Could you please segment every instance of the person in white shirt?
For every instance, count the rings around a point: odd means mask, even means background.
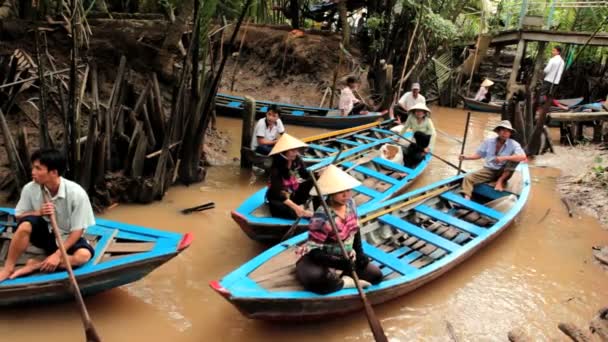
[[[557,87],[560,82],[565,65],[565,63],[561,56],[562,48],[559,46],[555,46],[552,50],[552,57],[549,61],[544,69],[544,78],[541,90],[541,95],[552,95],[554,91]]]
[[[409,110],[414,106],[418,104],[426,105],[426,100],[424,96],[420,94],[420,83],[412,83],[411,91],[407,92],[399,99],[398,104],[393,107],[393,110],[397,117],[400,123],[405,123]]]
[[[474,98],[475,101],[481,101],[479,102],[489,103],[491,100],[491,93],[489,88],[494,84],[494,82],[487,78],[481,83],[479,90]]]
[[[42,149],[33,153],[31,157],[33,181],[24,186],[18,203],[15,209],[15,216],[18,220],[18,224],[10,244],[5,264],[0,270],[0,283],[7,279],[13,279],[37,271],[49,273],[54,272],[59,268],[65,268],[67,262],[74,267],[83,265],[93,257],[95,251],[83,237],[86,228],[95,225],[95,220],[92,208],[86,191],[78,184],[62,177],[67,165],[64,154],[55,149]],[[16,262],[25,251],[30,243],[35,246],[44,250],[47,257],[43,260],[29,259],[23,267],[16,269]],[[63,243],[68,255],[68,261],[64,260],[58,248],[54,234],[50,228],[49,217],[55,218]],[[44,197],[43,192],[47,194],[48,202]]]
[[[285,131],[284,125],[283,124],[279,117],[279,111],[277,105],[271,105],[266,113],[266,117],[259,120],[258,121],[255,126],[251,143],[251,149],[257,153],[264,155],[268,155],[280,137]]]
[[[339,108],[341,116],[344,116],[360,114],[368,114],[367,106],[354,95],[353,91],[356,91],[359,85],[359,82],[357,78],[350,76],[347,79],[347,86],[341,90],[339,101]]]

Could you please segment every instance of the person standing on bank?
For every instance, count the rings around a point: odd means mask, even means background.
[[[547,96],[551,95],[552,97],[555,90],[560,82],[565,65],[565,63],[561,56],[562,49],[560,46],[556,46],[551,50],[552,57],[549,61],[544,69],[544,78],[543,83],[541,89],[541,94]]]
[[[460,160],[477,160],[481,158],[485,158],[484,167],[477,171],[467,174],[463,179],[462,191],[461,192],[466,199],[471,199],[473,191],[475,185],[488,182],[496,181],[495,190],[500,191],[504,190],[505,184],[512,175],[519,163],[527,159],[526,155],[520,144],[511,138],[511,134],[515,132],[509,120],[503,120],[493,129],[497,133],[497,137],[491,137],[485,140],[477,150],[476,153],[470,156],[460,155]]]
[[[344,116],[362,114],[368,114],[367,106],[355,96],[353,92],[357,90],[359,86],[359,80],[353,76],[349,76],[346,81],[347,86],[341,90],[339,101],[339,105],[340,115]]]
[[[264,155],[268,155],[279,138],[285,131],[284,125],[283,124],[279,117],[279,108],[275,105],[271,105],[266,113],[266,116],[258,121],[255,126],[251,143],[251,149],[257,153]]]
[[[311,217],[313,213],[302,206],[308,201],[309,193],[313,186],[313,183],[300,156],[299,149],[307,147],[308,145],[296,138],[286,133],[284,133],[269,154],[273,157],[268,188],[266,195],[266,199],[272,216],[281,218],[294,219],[298,217]]]
[[[58,268],[65,268],[66,260],[62,260],[61,254],[50,226],[49,216],[55,216],[69,258],[68,262],[74,267],[82,265],[91,259],[94,254],[94,250],[83,237],[84,232],[87,227],[95,225],[94,214],[86,191],[78,184],[62,177],[66,167],[66,160],[63,154],[55,149],[42,149],[33,153],[31,157],[33,181],[25,185],[15,210],[15,215],[18,221],[17,228],[10,244],[4,268],[0,269],[0,282],[28,274],[36,271],[53,272]],[[15,270],[17,260],[24,252],[30,243],[44,250],[47,256],[44,260],[29,259],[24,267]],[[49,202],[43,202],[43,191],[46,192]]]
[[[398,104],[393,107],[394,112],[396,116],[400,123],[404,123],[407,119],[408,113],[414,105],[421,104],[426,105],[426,100],[424,96],[420,94],[420,83],[412,83],[411,91],[407,92],[399,99]]]
[[[370,263],[362,248],[362,240],[355,202],[352,197],[352,189],[360,185],[359,181],[332,164],[330,164],[318,179],[318,186],[323,195],[328,197],[328,206],[333,215],[338,232],[337,238],[334,232],[329,217],[323,207],[319,207],[310,221],[308,232],[308,239],[296,252],[300,257],[296,264],[296,277],[306,290],[321,294],[325,294],[337,291],[343,288],[355,288],[355,283],[351,275],[351,260],[355,263],[355,270],[360,279],[361,287],[367,287],[371,284],[378,284],[382,279],[382,273],[378,267]],[[349,256],[350,260],[344,258],[338,242],[338,238],[343,242],[344,247]],[[313,188],[311,194],[318,195]],[[338,275],[337,270],[343,271]]]

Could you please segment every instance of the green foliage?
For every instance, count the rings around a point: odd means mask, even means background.
[[[449,41],[453,40],[458,37],[458,30],[454,23],[444,18],[440,15],[427,10],[423,15],[423,19],[421,23],[421,27],[427,32],[431,33],[430,38],[438,43]]]

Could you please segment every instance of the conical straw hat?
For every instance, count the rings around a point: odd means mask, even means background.
[[[422,110],[427,112],[428,116],[429,115],[431,114],[431,110],[424,104],[423,103],[419,103],[409,108],[409,110],[410,112],[418,110]]]
[[[336,193],[355,188],[362,183],[344,171],[332,164],[330,164],[323,172],[317,181],[319,188],[323,195],[328,195]],[[313,187],[311,191],[311,195],[317,195],[316,189]]]
[[[284,132],[272,149],[269,155],[273,155],[279,153],[289,150],[298,148],[307,147],[308,145],[300,140]]]
[[[494,82],[487,78],[481,83],[481,86],[486,87],[492,86],[494,83]]]

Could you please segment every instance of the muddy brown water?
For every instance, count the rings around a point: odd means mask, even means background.
[[[608,232],[600,227],[595,219],[579,214],[569,218],[554,188],[559,171],[545,168],[531,168],[533,185],[529,202],[514,224],[497,239],[455,269],[410,294],[374,308],[391,341],[449,341],[445,322],[451,323],[459,339],[473,341],[505,341],[509,329],[520,328],[536,340],[566,340],[556,327],[559,322],[568,321],[584,327],[598,308],[608,302],[608,273],[598,266],[591,256],[592,245],[608,243]],[[87,298],[86,303],[95,324],[104,341],[365,341],[373,339],[363,312],[337,317],[334,321],[300,324],[277,324],[248,320],[207,286],[209,281],[217,280],[265,248],[248,239],[231,219],[229,213],[254,191],[265,185],[263,180],[234,164],[210,168],[207,180],[203,184],[171,188],[162,203],[147,205],[121,205],[104,214],[104,218],[179,232],[194,232],[195,240],[189,249],[139,282]],[[83,335],[79,315],[73,302],[39,307],[4,309],[0,310],[0,341],[83,341]],[[433,117],[437,127],[448,134],[462,138],[466,113],[461,110],[441,109],[434,110]],[[492,125],[500,120],[497,114],[473,113],[466,151],[471,154]],[[455,174],[454,169],[435,159],[426,173],[414,184],[415,188]],[[231,133],[233,141],[227,152],[230,157],[239,155],[240,121],[219,117],[218,128]],[[456,163],[461,144],[439,134],[436,153]],[[189,215],[179,214],[181,209],[209,201],[217,203],[215,209]],[[298,136],[308,136],[325,130],[291,126],[288,130]],[[470,169],[481,165],[476,162],[465,162],[464,167]]]

